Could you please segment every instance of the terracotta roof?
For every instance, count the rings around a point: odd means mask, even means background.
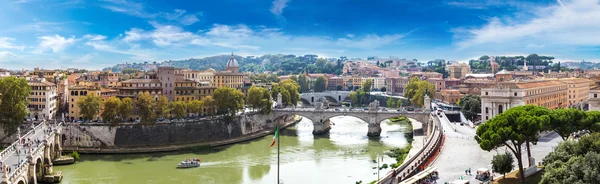
[[[44,81],[28,81],[28,84],[31,86],[55,86],[55,84],[50,82]]]
[[[129,79],[131,80],[122,81],[122,83],[161,83],[161,81],[157,79]]]
[[[591,90],[600,90],[600,86],[596,86],[590,89]]]
[[[536,81],[532,82],[521,82],[515,83],[517,87],[522,89],[533,88],[543,87],[550,86],[560,85],[564,85],[564,83],[559,81]]]

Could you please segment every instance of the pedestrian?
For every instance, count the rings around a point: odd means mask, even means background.
[[[465,175],[468,175],[468,170],[469,169],[465,170]]]
[[[468,169],[469,175],[471,175],[471,168]]]

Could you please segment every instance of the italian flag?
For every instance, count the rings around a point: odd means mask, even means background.
[[[279,127],[277,126],[279,126],[277,122],[276,128],[272,142],[270,146],[271,147],[273,147],[275,144],[278,138]]]

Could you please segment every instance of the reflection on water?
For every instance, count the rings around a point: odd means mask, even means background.
[[[148,154],[106,155],[82,155],[80,163],[68,166],[57,166],[56,170],[62,170],[64,175],[63,184],[80,183],[225,183],[276,183],[277,171],[277,147],[270,148],[271,136],[256,140],[194,153],[185,153],[181,152]],[[372,168],[377,166],[375,162],[377,155],[395,147],[404,147],[407,143],[403,135],[404,126],[398,125],[381,124],[383,130],[380,138],[367,138],[367,123],[363,122],[356,118],[346,117],[338,117],[330,119],[334,125],[327,136],[312,136],[313,129],[311,120],[304,119],[295,126],[281,132],[280,177],[286,184],[303,183],[353,183],[360,180],[367,182],[377,179],[377,170]],[[177,163],[183,159],[199,157],[202,161],[201,167],[188,169],[175,169]],[[383,162],[388,164],[395,163],[394,159],[384,156]],[[382,177],[389,170],[381,170]]]

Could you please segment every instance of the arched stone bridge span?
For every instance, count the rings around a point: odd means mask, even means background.
[[[371,109],[367,110],[357,109],[352,110],[346,109],[331,109],[309,108],[280,108],[278,109],[274,109],[272,113],[273,119],[283,116],[290,115],[298,115],[310,119],[313,123],[314,127],[313,134],[321,134],[326,133],[331,129],[329,118],[340,116],[350,116],[358,118],[368,123],[368,136],[380,136],[382,129],[381,131],[380,123],[384,120],[395,117],[403,116],[414,119],[422,123],[423,123],[424,131],[427,132],[427,128],[430,124],[430,112],[428,111],[419,112],[399,111],[396,109],[389,109],[385,111],[377,109]]]
[[[326,91],[324,92],[304,93],[300,94],[300,97],[302,101],[307,103],[311,105],[314,105],[319,99],[324,98],[333,103],[338,104],[339,104],[345,100],[348,96],[350,92],[348,91]]]
[[[43,182],[60,182],[62,176],[58,173],[54,173],[52,161],[61,157],[62,148],[60,142],[61,138],[60,134],[62,123],[54,125],[43,122],[36,126],[24,135],[21,135],[19,130],[19,139],[0,153],[0,159],[2,162],[2,180],[0,184],[25,184]]]

